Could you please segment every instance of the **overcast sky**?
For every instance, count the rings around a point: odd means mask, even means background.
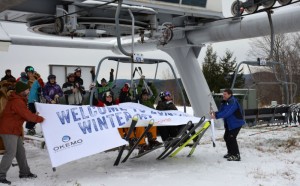
[[[77,49],[43,47],[23,46],[11,45],[8,52],[0,52],[0,60],[1,64],[0,71],[0,76],[7,68],[11,69],[14,76],[18,77],[20,73],[24,70],[25,66],[30,65],[34,67],[41,74],[44,79],[49,75],[49,64],[81,65],[96,66],[103,57],[114,55],[112,52],[105,50]],[[226,50],[227,49],[231,50],[237,58],[237,61],[241,61],[246,60],[247,56],[246,56],[249,49],[248,40],[240,40],[238,41],[233,41],[213,44],[213,47],[219,56],[223,56]],[[13,24],[6,24],[5,26],[9,34],[33,35],[27,32],[25,25]],[[171,62],[173,62],[172,58],[163,52],[157,50],[154,52],[144,52],[144,57],[150,58],[152,57],[165,59]],[[232,0],[226,0],[226,3],[223,3],[224,15],[225,17],[230,16],[230,8]],[[203,47],[198,59],[201,64],[205,55],[206,47]],[[154,71],[145,71],[147,77],[154,77]],[[123,71],[123,75],[127,76],[126,73],[130,74],[130,68],[128,68]],[[160,68],[159,74],[164,74],[161,72],[166,70]],[[112,68],[108,67],[107,71]],[[103,76],[107,76],[107,72]],[[120,74],[120,78],[124,77]],[[165,78],[160,76],[157,78]],[[113,69],[116,65],[112,67]]]

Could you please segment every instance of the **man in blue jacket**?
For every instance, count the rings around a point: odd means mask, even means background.
[[[212,113],[211,114],[212,118],[214,119],[218,119],[223,118],[224,120],[225,133],[224,134],[224,139],[226,143],[227,150],[227,154],[223,156],[229,161],[241,161],[238,145],[236,138],[241,128],[245,123],[243,116],[243,111],[238,101],[233,95],[232,90],[228,89],[225,89],[223,93],[223,100],[220,107],[218,112]]]

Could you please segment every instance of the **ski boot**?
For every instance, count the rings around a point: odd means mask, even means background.
[[[0,178],[0,183],[11,185],[11,181],[9,181],[5,178]]]
[[[19,175],[19,178],[22,178],[20,179],[24,178],[28,178],[32,179],[33,178],[37,178],[37,175],[32,173],[30,173],[26,175]]]
[[[161,145],[163,143],[158,142],[156,138],[153,138],[153,137],[152,133],[148,132],[147,135],[149,145],[149,149],[153,148],[153,147]]]
[[[140,154],[148,150],[149,150],[149,146],[146,144],[139,144],[138,147],[138,154]]]
[[[224,155],[223,158],[228,159],[231,155],[232,154],[228,153]]]
[[[226,160],[231,161],[241,161],[240,155],[238,154],[236,155],[232,155]]]
[[[158,146],[162,144],[162,143],[156,140],[156,139],[153,139],[149,140],[149,143],[150,149],[156,146]]]
[[[35,129],[28,129],[27,131],[27,135],[29,135],[34,136],[36,133]]]

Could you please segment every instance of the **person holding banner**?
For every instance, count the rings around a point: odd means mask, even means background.
[[[131,93],[131,91],[129,83],[125,83],[123,87],[122,87],[120,91],[119,96],[120,103],[128,102],[132,102]]]
[[[168,91],[164,91],[159,94],[159,96],[161,99],[158,103],[156,109],[157,110],[178,110],[172,100],[171,93]],[[164,142],[166,142],[171,138],[172,138],[176,137],[178,133],[181,126],[181,125],[177,126],[159,126],[158,129],[161,137]]]
[[[101,102],[100,100],[96,106],[102,107],[106,106],[117,105],[119,104],[119,99],[114,99],[114,96],[112,91],[108,91],[104,93]],[[128,128],[119,128],[118,130],[122,138],[125,138],[127,131],[128,133]],[[141,136],[144,131],[144,128],[142,127],[137,127],[136,130],[136,134],[139,136]],[[130,136],[130,140],[129,141],[132,146],[131,142],[133,142],[135,138],[134,134],[133,132]],[[139,143],[143,145],[147,143],[145,141],[144,139]]]
[[[2,158],[0,165],[0,183],[11,184],[11,182],[6,179],[6,175],[9,169],[12,164],[13,159],[16,157],[20,171],[19,172],[19,178],[36,178],[38,175],[31,173],[30,169],[27,162],[25,150],[22,137],[23,133],[23,122],[28,121],[39,123],[43,122],[44,118],[33,113],[27,108],[27,97],[29,93],[29,86],[20,81],[16,83],[15,90],[9,97],[0,119],[0,135],[3,141],[5,148],[5,152]]]
[[[119,95],[119,99],[120,103],[131,102],[132,102],[130,90],[131,90],[130,87],[129,83],[125,83],[123,87],[121,89]],[[133,146],[137,139],[137,136],[141,136],[145,130],[144,127],[136,127],[135,130],[135,132],[131,133],[129,140],[129,146]],[[146,143],[145,138],[143,138],[139,144],[138,148],[140,152],[140,153],[146,150],[147,150],[148,147]],[[119,132],[122,138],[126,138],[125,137],[127,133],[129,128],[118,128]]]
[[[220,108],[218,112],[211,112],[211,115],[212,119],[218,119],[223,118],[224,120],[225,133],[224,134],[224,139],[226,143],[227,150],[227,154],[223,156],[229,161],[239,161],[241,160],[240,155],[238,144],[236,139],[242,126],[246,123],[243,117],[243,111],[237,99],[233,96],[233,92],[229,89],[225,89],[223,92],[223,100],[221,104]]]
[[[140,104],[144,105],[153,109],[155,109],[154,106],[155,101],[157,96],[158,96],[157,90],[153,83],[148,82],[148,83],[149,84],[145,83],[145,77],[146,76],[142,75],[139,82],[137,90],[138,90],[138,94],[140,95]],[[149,147],[150,148],[161,144],[161,143],[157,141],[157,127],[154,127],[153,125],[149,131],[148,137]],[[138,135],[137,137],[139,137]]]
[[[103,97],[104,93],[113,89],[114,74],[114,69],[111,69],[110,74],[110,78],[108,82],[106,82],[108,81],[104,78],[101,79],[101,84],[99,84],[96,80],[96,84],[92,83],[90,86],[90,90],[91,89],[95,87],[96,87],[97,91],[97,92],[96,96],[95,94],[93,100],[93,104],[96,105],[98,100],[102,101],[101,100]],[[96,77],[95,76],[95,73],[92,69],[91,72],[93,81]],[[98,97],[97,95],[98,93]]]

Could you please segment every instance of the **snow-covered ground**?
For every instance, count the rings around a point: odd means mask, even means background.
[[[18,177],[18,167],[11,167],[6,178],[12,182],[12,185],[20,185],[55,186],[59,185],[63,186],[67,185],[98,186],[135,186],[139,185],[144,186],[183,186],[187,185],[191,186],[206,185],[218,186],[265,185],[284,185],[295,186],[300,185],[300,127],[283,128],[279,126],[272,127],[252,128],[243,128],[238,137],[238,141],[240,149],[242,161],[238,162],[230,162],[222,157],[227,152],[223,138],[224,129],[216,129],[216,135],[217,141],[215,149],[212,145],[210,130],[208,130],[192,157],[185,157],[191,148],[186,148],[174,158],[167,158],[163,160],[155,160],[162,150],[161,148],[138,159],[130,159],[116,167],[113,164],[118,152],[116,151],[100,153],[92,156],[68,163],[57,168],[56,172],[53,172],[47,150],[39,148],[31,143],[26,142],[27,157],[32,172],[38,175],[37,179],[20,180]],[[191,109],[187,109],[189,113],[192,113]],[[264,133],[258,132],[269,131]],[[260,134],[252,135],[256,133]]]

